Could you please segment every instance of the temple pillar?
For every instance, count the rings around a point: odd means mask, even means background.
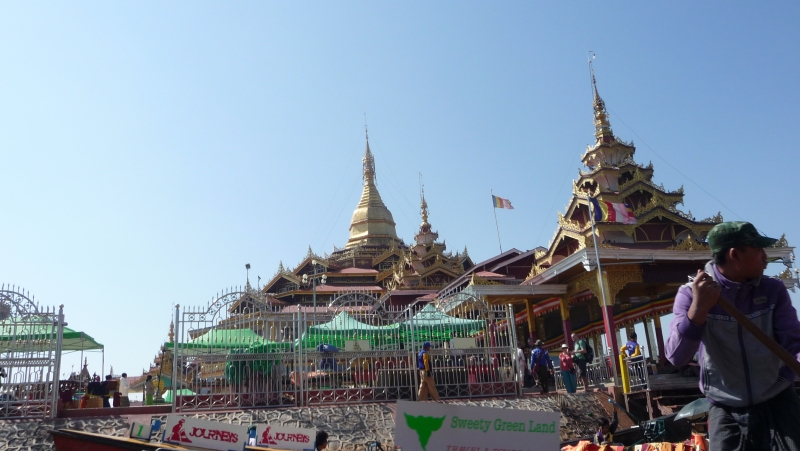
[[[603,298],[599,300],[601,306],[608,347],[611,348],[611,355],[613,359],[617,374],[619,374],[619,366],[618,355],[619,357],[618,332],[615,326],[613,314],[613,309],[614,299],[610,296],[608,276],[607,272],[602,272],[602,274],[598,274],[598,287],[605,287],[605,294],[606,305],[604,305]]]
[[[644,330],[645,334],[645,338],[647,350],[647,356],[655,361],[657,360],[654,357],[652,346],[652,339],[649,327],[652,321],[648,318],[644,318],[643,323]]]
[[[571,337],[572,332],[570,316],[570,311],[569,306],[566,299],[562,297],[563,298],[559,298],[560,309],[562,321],[562,328],[563,330],[565,343],[572,349],[573,345]]]
[[[655,331],[658,349],[658,361],[659,365],[666,365],[667,361],[665,356],[663,335],[661,326],[660,315],[654,316],[654,321]]]
[[[534,341],[535,343],[536,337],[536,327],[533,309],[532,303],[530,299],[526,299],[525,302],[529,332],[529,341]]]

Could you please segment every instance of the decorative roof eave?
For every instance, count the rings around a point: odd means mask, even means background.
[[[615,166],[604,165],[596,166],[592,169],[588,171],[585,171],[579,168],[579,180],[585,178],[589,178],[601,172],[606,169],[624,171],[631,169],[641,171],[651,176],[655,170],[651,161],[647,166],[635,162],[632,156],[622,161],[619,165]]]
[[[372,262],[372,266],[376,266],[383,261],[392,256],[397,256],[402,258],[402,251],[397,246],[393,245],[390,248],[374,258],[373,258]]]
[[[662,191],[661,187],[645,181],[637,180],[636,182],[623,187],[623,189],[617,192],[601,192],[600,195],[612,201],[622,201],[635,192],[639,192],[646,191],[654,195],[658,194],[659,197],[663,198],[663,203],[673,206],[677,204],[684,205],[684,195],[682,187],[673,192]],[[585,193],[576,191],[573,186],[573,195],[565,211],[564,217],[570,218],[574,215],[577,208],[588,204]]]
[[[310,252],[299,264],[290,273],[297,276],[302,269],[306,266],[312,262],[310,261],[316,260],[318,265],[322,266],[327,268],[331,266],[329,261]]]
[[[709,261],[711,257],[708,250],[677,250],[625,249],[619,248],[615,249],[597,248],[601,262],[607,261],[611,262],[638,261],[646,260],[653,261]],[[525,280],[521,285],[540,285],[576,266],[594,267],[596,263],[595,248],[584,248],[556,263],[534,276]],[[795,247],[784,247],[780,248],[765,248],[768,259],[791,264],[791,257]]]
[[[476,284],[471,286],[472,294],[477,297],[487,296],[488,297],[505,297],[548,298],[555,296],[566,294],[567,284],[529,285],[482,285]]]
[[[260,292],[265,293],[271,293],[271,288],[278,282],[282,279],[284,279],[288,281],[300,285],[301,279],[293,274],[288,272],[286,273],[282,273],[275,276],[268,284],[264,285]]]
[[[476,271],[480,271],[482,267],[487,267],[501,261],[505,258],[512,256],[511,258],[523,253],[523,252],[515,248],[513,248],[478,263],[473,263],[473,265],[457,278],[444,287],[440,292],[446,291],[462,285],[466,286],[468,284],[470,275]]]
[[[611,149],[621,147],[629,149],[631,154],[626,159],[632,158],[633,153],[635,153],[635,146],[633,142],[634,141],[626,142],[615,136],[613,141],[609,143],[605,142],[596,142],[592,145],[587,145],[587,148],[585,152],[581,157],[581,161],[585,163],[587,160],[595,158],[595,155],[591,155],[592,153],[596,153],[602,148],[606,148]],[[591,165],[586,164],[587,167],[592,167],[598,165]]]
[[[682,186],[675,191],[672,192],[664,190],[662,186],[658,186],[650,182],[643,180],[634,180],[636,181],[627,182],[620,187],[619,194],[613,194],[613,196],[619,196],[621,199],[627,197],[635,192],[639,192],[646,191],[652,194],[657,193],[663,197],[668,199],[673,202],[683,204],[684,190]]]
[[[427,277],[437,272],[441,272],[442,273],[450,276],[454,278],[458,277],[459,273],[454,272],[453,270],[444,266],[436,265],[424,269],[426,270],[422,272],[418,275],[422,278]]]

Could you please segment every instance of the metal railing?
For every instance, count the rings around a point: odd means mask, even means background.
[[[587,370],[589,386],[593,388],[601,387],[614,382],[612,364],[613,356],[607,355],[596,355],[593,363],[587,365]],[[566,390],[563,382],[563,378],[559,367],[555,369],[556,389],[561,390]],[[582,381],[579,377],[577,381],[579,389],[583,387]],[[553,363],[559,363],[557,356]]]
[[[643,356],[638,356],[640,357],[626,358],[627,370],[631,390],[647,389],[649,385],[648,366]]]
[[[276,313],[254,304],[242,309],[240,299],[230,293],[207,306],[175,310],[176,335],[174,347],[173,385],[179,389],[173,399],[173,411],[221,410],[235,408],[361,403],[416,398],[420,380],[416,362],[425,342],[431,342],[432,374],[441,398],[517,395],[520,389],[512,362],[516,351],[513,313],[508,306],[489,306],[482,302],[462,303],[457,312],[446,313],[432,304],[397,307],[385,306],[368,293],[345,293],[335,296],[323,315],[301,311],[294,313]],[[360,303],[364,308],[351,308]]]

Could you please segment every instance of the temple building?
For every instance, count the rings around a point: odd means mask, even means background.
[[[588,146],[581,159],[585,169],[580,169],[564,214],[558,213],[556,232],[548,245],[524,252],[513,249],[477,264],[438,293],[439,304],[446,310],[454,310],[465,295],[481,297],[492,303],[512,304],[518,326],[516,330],[520,342],[541,339],[547,349],[556,350],[564,343],[572,345],[570,336],[572,331],[589,338],[597,354],[615,355],[619,348],[620,328],[631,330],[635,324],[643,324],[646,337],[640,337],[645,355],[666,364],[661,317],[671,312],[678,288],[710,259],[710,250],[705,241],[707,233],[724,218],[718,213],[701,220],[677,208],[684,203],[684,188],[672,190],[653,182],[654,169],[652,163],[643,166],[635,161],[635,145],[614,136],[604,101],[599,94],[592,71],[595,142]],[[791,266],[792,249],[782,238],[773,249],[766,249],[770,259]],[[590,203],[614,212],[601,215],[590,208]],[[791,284],[791,275],[787,270],[779,276]],[[522,274],[520,265],[527,265],[526,274]],[[606,343],[600,343],[601,334],[606,334]],[[602,218],[592,222],[591,214]]]
[[[419,299],[430,301],[439,290],[473,266],[466,249],[462,252],[446,252],[446,243],[438,241],[438,235],[428,221],[429,214],[424,192],[421,193],[421,225],[412,245],[407,245],[397,234],[394,219],[381,197],[376,184],[377,175],[374,158],[367,135],[365,152],[362,161],[363,192],[350,222],[348,242],[341,248],[335,247],[331,254],[317,255],[310,247],[301,262],[292,268],[286,268],[281,261],[277,272],[261,291],[271,302],[272,310],[292,311],[304,307],[312,308],[315,290],[317,306],[326,306],[343,292],[360,292],[379,297],[384,304],[400,306],[409,304]],[[319,283],[321,275],[325,275],[325,283]],[[318,280],[316,287],[310,280],[314,278]],[[303,283],[304,274],[307,282]]]

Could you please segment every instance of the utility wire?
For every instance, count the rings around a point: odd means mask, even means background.
[[[552,204],[548,211],[548,215],[554,211],[555,204],[561,196],[563,187],[567,180],[570,180],[570,177],[562,178],[561,186],[554,193],[554,198]],[[543,221],[542,226],[538,235],[534,242],[536,246],[540,242],[541,236],[545,229],[547,225],[547,221]],[[569,162],[570,168],[574,164],[571,158]],[[583,144],[585,136],[581,138]],[[566,173],[566,169],[564,172]]]
[[[360,182],[353,185],[350,192],[343,202],[335,221],[329,229],[329,231],[323,243],[327,243],[330,235],[333,229],[335,228],[342,213],[349,202],[355,188],[359,186],[363,186],[364,185]]]
[[[351,157],[343,171],[342,169],[340,179],[336,189],[327,204],[326,209],[321,221],[319,221],[317,229],[312,237],[311,243],[318,244],[316,240],[319,235],[323,225],[329,218],[329,214],[340,189],[344,180],[350,176],[346,168],[350,168],[353,162],[354,157],[359,154],[357,152],[352,152]]]
[[[641,138],[635,130],[624,122],[620,115],[619,115],[609,108],[607,109],[617,118],[614,120],[618,120],[632,132],[646,147],[662,161],[710,197],[716,201],[724,208],[741,220],[742,218],[724,203],[686,175],[659,154]]]

